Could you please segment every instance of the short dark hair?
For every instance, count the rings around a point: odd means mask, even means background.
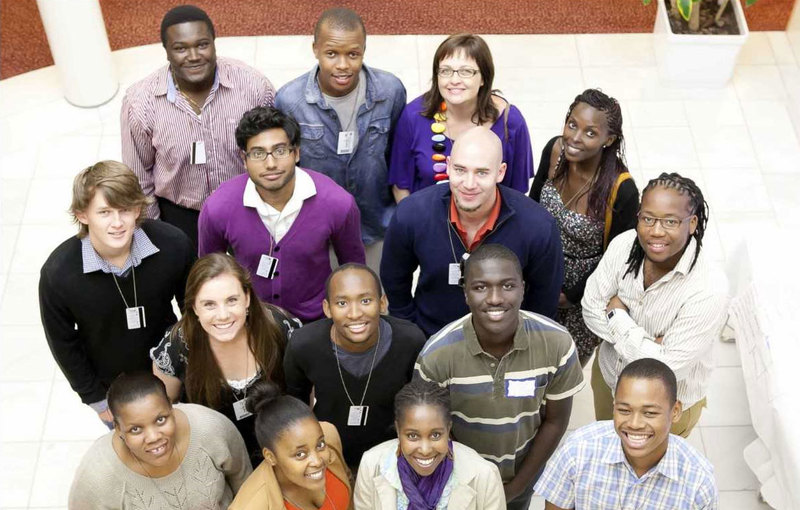
[[[330,301],[330,286],[334,275],[349,270],[360,270],[369,273],[377,287],[378,297],[382,297],[382,288],[380,279],[376,272],[366,265],[358,263],[347,263],[340,266],[333,270],[326,280],[325,285],[325,299]]]
[[[674,405],[677,400],[677,382],[676,377],[672,369],[664,363],[658,360],[651,358],[641,358],[630,363],[623,369],[619,376],[615,390],[615,394],[623,378],[643,379],[652,380],[660,380],[667,391],[670,401],[670,405]]]
[[[215,32],[213,24],[206,12],[199,8],[193,5],[182,5],[170,9],[164,16],[162,20],[160,32],[162,44],[166,48],[167,41],[166,32],[169,27],[174,25],[189,22],[198,21],[205,22],[213,39],[215,36]]]
[[[118,414],[122,406],[150,395],[155,394],[163,398],[167,403],[171,405],[166,388],[162,380],[157,377],[151,372],[141,371],[142,372],[123,373],[116,377],[111,384],[108,390],[106,398],[109,409],[116,423]]]
[[[401,388],[395,396],[394,403],[394,415],[397,422],[402,420],[407,410],[413,407],[425,405],[436,407],[440,410],[445,421],[449,425],[451,422],[451,403],[449,390],[438,385],[438,384],[420,379],[415,379]]]
[[[296,120],[290,116],[273,107],[266,107],[260,106],[252,109],[245,113],[241,119],[236,129],[235,135],[237,146],[243,151],[247,151],[247,141],[251,138],[269,129],[279,128],[284,130],[292,145],[296,148],[300,146],[300,127]]]
[[[279,386],[271,381],[262,380],[257,382],[249,389],[245,405],[247,410],[256,415],[255,422],[255,433],[260,447],[273,450],[276,442],[287,428],[303,419],[312,418],[316,419],[310,407],[305,403],[294,397],[287,395],[282,395]]]
[[[518,256],[511,250],[504,245],[496,244],[481,244],[475,251],[471,253],[464,266],[463,276],[466,284],[466,279],[469,272],[469,268],[478,262],[493,259],[506,260],[512,263],[520,279],[523,279],[522,268]]]
[[[360,29],[366,39],[367,32],[363,20],[356,12],[351,9],[342,7],[338,7],[329,9],[323,12],[317,21],[314,30],[314,42],[316,43],[321,29],[323,25],[327,25],[331,28],[346,31],[353,31]]]

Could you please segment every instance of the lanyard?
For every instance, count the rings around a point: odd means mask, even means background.
[[[133,284],[134,298],[134,307],[138,307],[138,300],[136,287],[135,274],[135,267],[132,263],[131,267]],[[111,274],[116,286],[126,308],[130,308],[127,301],[113,272]]]

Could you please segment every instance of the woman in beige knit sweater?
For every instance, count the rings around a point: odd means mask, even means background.
[[[84,457],[76,473],[70,493],[69,506],[71,510],[95,509],[192,510],[226,508],[251,471],[251,465],[242,438],[232,423],[216,411],[193,404],[171,405],[163,383],[151,373],[121,374],[109,388],[107,399],[114,421],[113,431],[97,440]]]

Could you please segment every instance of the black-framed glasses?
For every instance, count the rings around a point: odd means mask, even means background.
[[[691,215],[683,218],[661,218],[644,215],[640,213],[637,215],[639,223],[649,228],[654,227],[658,222],[666,230],[675,230],[685,221],[690,219],[695,215]]]
[[[251,151],[245,153],[246,157],[251,160],[260,161],[266,160],[269,155],[271,155],[276,159],[284,159],[290,156],[293,152],[295,148],[294,146],[278,146],[271,151],[267,151],[263,149],[259,148],[252,149]]]
[[[452,77],[455,72],[459,77],[464,78],[471,78],[478,74],[480,70],[472,68],[464,67],[458,69],[454,69],[447,67],[443,67],[438,69],[438,77],[448,78]]]

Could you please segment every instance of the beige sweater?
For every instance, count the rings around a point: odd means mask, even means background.
[[[215,510],[227,507],[240,487],[252,470],[243,440],[234,425],[224,415],[205,407],[193,404],[179,404],[174,407],[181,410],[187,416],[191,432],[190,442],[183,461],[179,469],[165,477],[150,479],[131,470],[119,459],[112,447],[113,431],[97,440],[84,457],[75,475],[69,498],[69,510],[97,509],[176,510]]]

